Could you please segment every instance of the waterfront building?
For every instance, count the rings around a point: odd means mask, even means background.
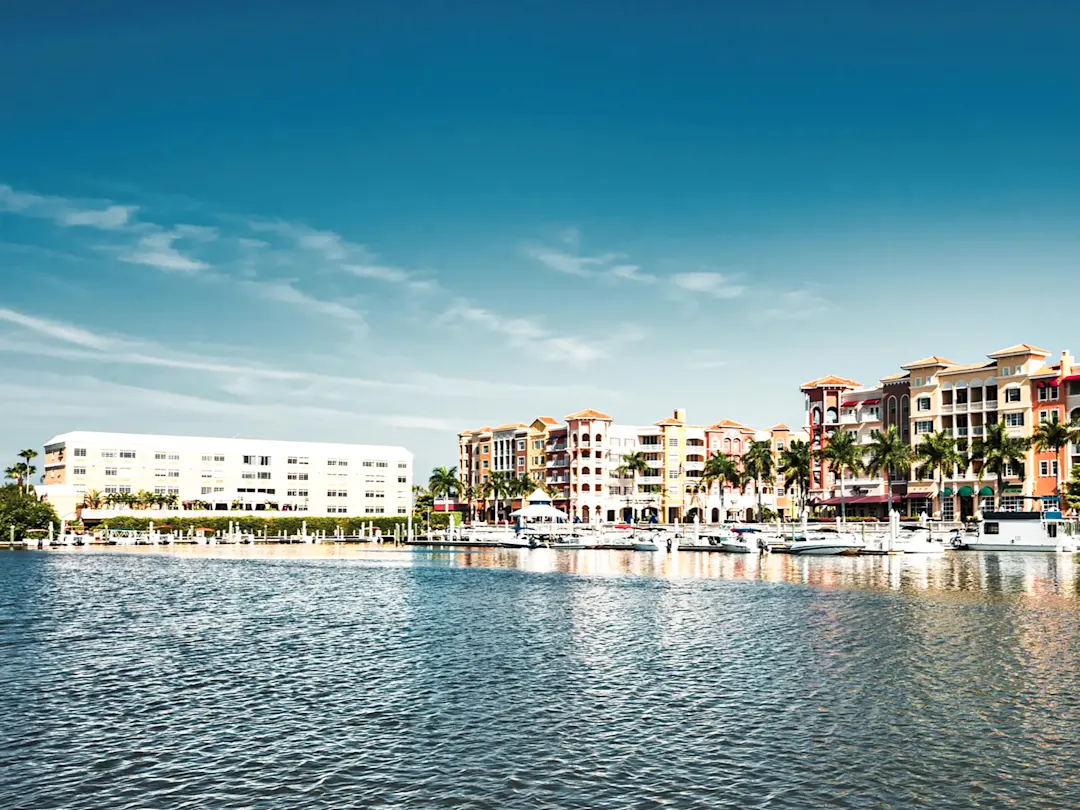
[[[706,426],[689,424],[684,409],[676,409],[672,415],[647,426],[618,424],[610,415],[590,408],[566,415],[564,424],[548,416],[537,417],[526,427],[516,423],[495,429],[466,430],[459,434],[459,465],[465,494],[459,506],[482,519],[494,519],[494,498],[483,489],[492,472],[505,472],[504,468],[485,463],[487,447],[497,436],[514,430],[513,440],[526,442],[524,472],[547,486],[556,507],[584,523],[654,518],[661,522],[692,521],[696,516],[709,523],[729,518],[748,518],[758,501],[754,483],[738,490],[725,486],[722,515],[719,483],[706,488],[701,482],[708,456],[720,451],[739,459],[754,439],[770,442],[775,458],[794,440],[808,437],[781,424],[769,430],[756,430],[728,419]],[[762,504],[787,516],[791,514],[795,503],[783,484],[782,474],[762,484]],[[649,471],[632,476],[622,470],[629,453],[642,453]],[[500,498],[504,513],[517,503]]]
[[[99,493],[103,500],[110,495],[132,495],[141,491],[174,498],[178,506],[168,511],[257,512],[273,515],[301,513],[305,515],[394,516],[409,513],[413,478],[413,455],[403,447],[270,440],[88,432],[77,431],[58,435],[45,444],[44,485],[37,489],[54,506],[61,517],[72,519],[88,493]],[[104,505],[80,512],[85,518],[106,517],[126,507]]]
[[[824,446],[835,429],[856,430],[862,443],[869,443],[872,431],[894,426],[915,450],[924,438],[943,430],[967,454],[986,434],[987,426],[1001,421],[1010,435],[1030,440],[1039,422],[1080,420],[1080,372],[1067,350],[1056,363],[1048,364],[1049,352],[1029,344],[1019,344],[989,353],[983,361],[963,365],[935,355],[902,365],[903,372],[883,377],[875,388],[865,388],[850,380],[830,375],[802,386],[812,447]],[[1059,452],[1028,449],[1021,463],[1007,465],[999,494],[995,477],[984,471],[978,459],[947,475],[944,486],[932,478],[918,478],[917,466],[892,482],[902,511],[913,516],[924,512],[950,521],[966,519],[991,506],[997,496],[1002,509],[1059,508],[1058,479],[1067,480],[1074,463],[1080,463],[1080,446],[1073,445]],[[850,479],[845,494],[850,514],[885,516],[884,482],[862,477]],[[811,490],[817,506],[835,506],[840,498],[835,475],[815,464]]]

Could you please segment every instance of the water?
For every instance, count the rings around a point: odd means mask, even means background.
[[[491,551],[467,553],[384,552],[318,547],[222,547],[160,553],[131,551],[0,552],[0,807],[7,808],[905,808],[1074,808],[1080,805],[1080,594],[1074,557],[948,553],[941,558],[765,558],[684,552],[676,557],[616,552]]]

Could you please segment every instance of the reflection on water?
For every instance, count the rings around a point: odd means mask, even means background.
[[[685,552],[675,555],[603,551],[421,550],[347,546],[225,546],[0,553],[0,753],[0,808],[124,808],[521,808],[783,808],[1072,808],[1080,794],[1080,612],[1074,558],[1054,555],[950,553],[936,557],[809,558]]]
[[[54,551],[49,553],[104,554],[160,554],[188,557],[285,560],[355,560],[370,564],[397,566],[439,566],[455,568],[515,569],[535,573],[560,573],[594,577],[639,576],[669,579],[698,578],[783,582],[829,588],[877,588],[902,591],[977,591],[983,593],[1080,599],[1080,584],[1077,579],[1077,556],[1042,553],[1006,553],[948,552],[936,555],[810,557],[781,554],[761,555],[683,551],[676,554],[601,550],[501,549],[432,549],[354,544],[328,544],[324,545],[276,545],[176,546],[168,548],[124,547]]]

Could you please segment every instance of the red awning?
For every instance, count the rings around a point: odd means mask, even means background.
[[[1057,387],[1061,384],[1059,380],[1051,380],[1048,384],[1052,387]]]
[[[1063,381],[1073,381],[1080,380],[1080,374],[1073,374],[1063,378]]]
[[[862,405],[872,405],[880,403],[880,399],[870,399],[863,401]]]
[[[842,407],[855,407],[859,405],[859,401],[850,401],[842,403]]]
[[[913,500],[928,499],[933,497],[932,493],[908,493],[901,496],[900,497],[905,500]]]

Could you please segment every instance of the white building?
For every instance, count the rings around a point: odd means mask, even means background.
[[[105,494],[147,492],[178,497],[177,511],[190,511],[204,503],[213,513],[262,512],[269,516],[301,512],[308,515],[391,516],[409,513],[413,475],[413,455],[402,447],[283,441],[86,432],[71,432],[54,437],[45,446],[45,483],[37,490],[55,507],[61,518],[71,519],[88,490]],[[93,516],[115,514],[115,510],[94,510]]]

